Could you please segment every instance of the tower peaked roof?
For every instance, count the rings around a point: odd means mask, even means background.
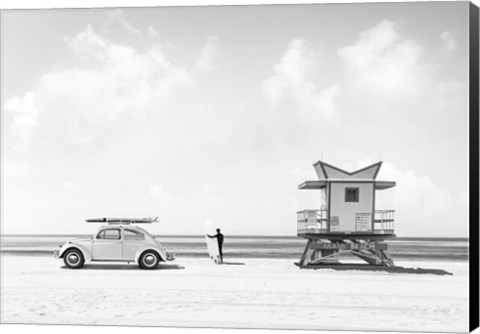
[[[343,179],[360,180],[358,179],[367,180],[375,180],[377,176],[380,169],[382,163],[381,161],[376,163],[353,172],[348,172],[339,168],[326,163],[321,161],[319,161],[313,165],[320,181],[332,179]]]

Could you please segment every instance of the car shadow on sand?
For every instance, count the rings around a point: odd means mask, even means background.
[[[98,264],[86,264],[78,270],[141,270],[145,270],[134,264]],[[186,268],[182,265],[174,264],[160,264],[155,268],[149,270],[182,270]],[[65,266],[60,267],[67,270],[73,270]],[[149,271],[148,269],[144,271]]]

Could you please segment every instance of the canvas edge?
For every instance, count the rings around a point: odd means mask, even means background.
[[[470,305],[469,330],[472,331],[479,327],[479,255],[480,251],[479,244],[479,153],[479,129],[480,125],[479,120],[479,8],[470,1],[469,6],[469,93],[470,143],[470,233],[469,244],[470,250],[469,254],[470,268],[470,297],[469,301]]]

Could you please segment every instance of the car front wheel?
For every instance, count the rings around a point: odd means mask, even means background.
[[[140,267],[143,269],[153,269],[158,265],[159,261],[159,257],[157,253],[153,251],[146,251],[140,256],[139,263]]]
[[[77,269],[82,267],[84,263],[84,259],[83,255],[80,251],[76,249],[72,249],[67,251],[64,256],[63,259],[66,266],[73,269]]]

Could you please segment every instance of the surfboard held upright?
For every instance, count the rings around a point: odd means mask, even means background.
[[[213,263],[219,264],[223,262],[223,259],[220,252],[219,242],[216,236],[217,233],[211,221],[207,220],[205,223],[205,238],[209,257],[215,262]]]

